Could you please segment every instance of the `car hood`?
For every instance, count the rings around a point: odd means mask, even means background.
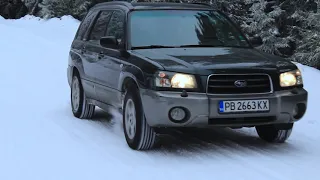
[[[245,48],[160,48],[158,49],[150,49],[132,50],[131,53],[150,59],[150,60],[159,64],[167,71],[172,71],[188,73],[194,73],[202,75],[208,75],[214,73],[226,73],[230,72],[235,73],[235,72],[240,73],[241,72],[246,73],[249,71],[253,72],[286,71],[297,68],[294,64],[280,57],[259,51],[255,49]]]

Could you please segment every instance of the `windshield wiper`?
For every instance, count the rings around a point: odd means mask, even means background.
[[[219,47],[215,45],[202,45],[196,44],[194,45],[182,45],[177,47]]]
[[[181,48],[186,47],[217,47],[232,48],[250,48],[250,46],[236,46],[222,45],[182,45],[177,47],[183,47]]]
[[[130,48],[133,50],[136,49],[147,49],[162,48],[176,48],[180,46],[171,46],[157,45],[150,45],[148,46],[139,46]]]
[[[131,49],[133,50],[136,49],[148,49],[163,48],[176,48],[191,47],[219,47],[224,45],[218,45],[202,44],[194,44],[192,45],[183,45],[173,46],[157,45],[141,46],[132,47]]]

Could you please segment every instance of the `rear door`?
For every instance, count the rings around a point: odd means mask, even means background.
[[[90,11],[80,25],[75,37],[75,39],[72,44],[71,51],[71,56],[72,60],[77,64],[75,64],[79,69],[79,70],[84,73],[81,74],[82,84],[87,97],[90,98],[95,98],[96,94],[94,88],[94,76],[91,64],[92,58],[91,56],[90,58],[90,52],[88,55],[86,49],[87,39],[88,33],[90,29],[92,23],[98,12]]]

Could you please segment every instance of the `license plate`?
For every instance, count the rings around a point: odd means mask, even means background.
[[[219,112],[222,113],[244,112],[258,112],[269,111],[269,100],[263,99],[259,99],[261,100],[246,100],[228,101],[220,101],[219,104]]]

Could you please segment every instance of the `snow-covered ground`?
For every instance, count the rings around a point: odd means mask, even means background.
[[[310,67],[299,65],[304,76],[305,87],[309,92],[309,104],[307,114],[294,128],[293,134],[286,144],[276,145],[266,144],[258,138],[254,129],[245,129],[237,130],[219,129],[212,131],[204,131],[188,134],[176,134],[163,138],[164,146],[156,150],[145,152],[133,151],[127,147],[121,126],[121,115],[114,112],[112,116],[102,111],[98,112],[94,120],[80,120],[73,117],[70,109],[69,90],[66,73],[68,51],[79,22],[69,17],[45,21],[28,16],[19,20],[5,20],[0,17],[0,115],[0,180],[74,180],[143,179],[206,180],[210,179],[223,180],[240,179],[265,180],[318,180],[320,167],[320,125],[318,113],[320,109],[318,103],[320,102],[319,89],[320,72]]]

